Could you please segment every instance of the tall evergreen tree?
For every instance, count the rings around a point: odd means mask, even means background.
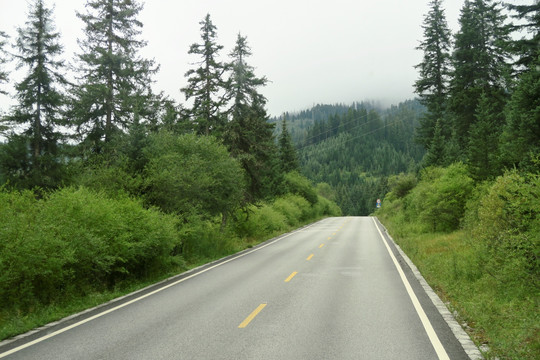
[[[460,29],[455,37],[455,49],[453,55],[453,70],[450,88],[449,110],[453,119],[453,130],[462,153],[467,155],[469,143],[469,132],[471,127],[476,121],[476,112],[483,92],[491,100],[495,111],[500,112],[505,104],[510,70],[508,63],[508,52],[505,45],[509,39],[509,26],[505,24],[505,17],[498,4],[490,0],[466,0],[460,16]]]
[[[423,25],[424,33],[424,39],[416,49],[423,50],[423,61],[415,67],[420,71],[419,78],[415,83],[415,91],[419,96],[422,104],[426,106],[427,111],[421,121],[417,131],[417,141],[428,149],[433,140],[436,124],[439,123],[441,134],[447,137],[449,136],[450,126],[444,123],[449,82],[450,66],[451,33],[448,27],[442,4],[442,0],[432,0],[430,3],[430,10],[425,17]]]
[[[537,65],[540,45],[540,1],[536,1],[532,4],[528,5],[523,5],[507,4],[507,7],[515,12],[515,13],[512,17],[518,20],[518,23],[512,25],[512,29],[520,32],[524,31],[528,33],[528,36],[523,36],[519,39],[511,42],[511,52],[518,57],[516,63],[519,67],[520,72],[524,71],[528,71],[533,64]]]
[[[445,140],[442,134],[441,125],[441,120],[438,120],[435,126],[434,133],[432,137],[432,141],[425,156],[423,161],[425,166],[441,166],[445,164]]]
[[[18,34],[15,46],[17,51],[15,57],[18,61],[18,68],[24,67],[28,70],[26,77],[20,82],[15,85],[18,103],[12,112],[6,118],[14,133],[20,128],[24,128],[23,136],[12,136],[12,140],[19,144],[25,142],[29,148],[30,152],[25,151],[23,146],[14,146],[13,149],[18,149],[25,152],[18,155],[18,159],[26,159],[27,164],[22,168],[5,168],[4,172],[17,177],[21,176],[34,179],[26,185],[31,186],[54,186],[58,178],[59,161],[57,157],[57,146],[61,136],[59,126],[64,125],[61,109],[65,102],[62,87],[67,83],[62,72],[64,65],[62,60],[56,59],[64,51],[59,42],[60,34],[55,31],[52,10],[46,6],[43,0],[36,0],[31,6],[24,28],[18,28]]]
[[[498,140],[501,128],[500,123],[503,116],[500,109],[496,107],[486,93],[482,93],[475,116],[477,121],[471,125],[467,158],[470,174],[477,180],[485,180],[493,177],[498,174],[499,164],[497,157],[498,151]]]
[[[288,130],[287,127],[287,123],[285,115],[282,120],[282,124],[281,133],[278,140],[279,146],[279,155],[281,166],[282,172],[287,173],[293,171],[299,170],[299,163],[297,153]]]
[[[509,8],[516,12],[513,16],[517,20],[517,24],[513,25],[513,30],[526,31],[527,35],[510,43],[510,49],[517,58],[516,62],[518,75],[517,84],[506,107],[506,123],[500,141],[500,152],[502,165],[510,168],[515,167],[534,172],[538,171],[538,165],[534,163],[534,159],[540,157],[540,2],[536,1],[529,5],[522,5],[506,4]]]
[[[1,31],[0,32],[0,95],[7,95],[7,91],[3,89],[3,85],[8,82],[9,77],[9,73],[5,68],[5,64],[8,62],[7,53],[4,48],[7,44],[8,35]],[[0,122],[0,135],[9,128]],[[0,117],[3,113],[2,109],[0,109]]]
[[[279,172],[276,163],[278,153],[273,134],[274,125],[269,123],[265,107],[266,103],[266,98],[258,92],[258,88],[264,86],[268,82],[265,77],[259,78],[255,76],[253,67],[247,64],[246,59],[252,54],[245,37],[238,34],[236,45],[230,55],[232,72],[228,82],[228,93],[227,98],[231,98],[232,104],[228,112],[230,118],[224,136],[224,140],[231,154],[238,159],[246,172],[247,180],[247,185],[246,201],[251,202],[267,197],[273,194],[278,183],[277,176]]]
[[[193,104],[190,112],[190,116],[197,133],[206,135],[222,132],[226,122],[226,118],[223,113],[223,108],[227,101],[225,97],[226,82],[224,79],[224,74],[228,69],[228,65],[218,60],[219,51],[223,49],[222,45],[217,44],[217,28],[212,22],[209,14],[207,14],[204,20],[199,23],[201,26],[201,44],[194,43],[191,46],[188,53],[200,56],[201,60],[194,64],[199,67],[190,70],[185,74],[188,83],[187,87],[180,89],[184,92],[186,100],[193,100]]]
[[[6,63],[8,62],[7,53],[4,47],[7,45],[7,41],[8,37],[6,33],[0,31],[0,86],[8,82],[8,71],[4,68]],[[6,95],[7,93],[1,86],[0,88],[0,94],[2,94]]]
[[[78,41],[82,52],[78,55],[79,65],[79,84],[74,88],[73,115],[77,123],[78,130],[93,151],[101,151],[104,143],[110,142],[115,133],[128,128],[134,122],[135,107],[141,106],[141,102],[152,101],[150,86],[152,76],[158,69],[153,60],[144,59],[137,52],[147,44],[139,38],[143,24],[136,18],[143,7],[136,0],[88,0],[86,13],[76,13],[85,25],[85,38]]]

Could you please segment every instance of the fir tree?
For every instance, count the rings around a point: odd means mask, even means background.
[[[268,117],[265,109],[266,98],[258,92],[258,88],[264,86],[267,82],[266,77],[260,78],[255,76],[253,67],[247,64],[246,60],[251,54],[251,50],[247,43],[247,38],[238,34],[236,45],[230,55],[232,59],[231,67],[232,72],[228,82],[228,98],[232,99],[232,104],[228,112],[230,117],[224,136],[224,141],[232,155],[239,160],[246,173],[247,179],[247,185],[246,201],[251,202],[273,195],[278,182],[277,177],[278,172],[276,168],[277,150],[274,140],[273,132],[274,126],[268,122]]]
[[[445,116],[449,80],[450,66],[451,33],[448,27],[442,5],[442,0],[432,0],[430,3],[430,11],[425,17],[423,26],[424,32],[424,39],[416,49],[423,50],[423,61],[415,67],[420,71],[420,77],[415,83],[415,91],[419,96],[422,103],[427,108],[427,112],[422,119],[417,130],[417,140],[427,148],[432,142],[437,121],[442,128],[440,133],[447,137],[450,126],[443,123]]]
[[[471,126],[470,133],[468,151],[468,162],[469,170],[473,178],[477,180],[485,180],[494,177],[498,172],[499,166],[497,157],[498,149],[498,141],[501,119],[504,119],[500,109],[495,108],[493,103],[484,92],[480,99],[476,115],[476,122]]]
[[[226,83],[224,79],[224,74],[228,70],[228,66],[218,60],[219,51],[223,49],[223,45],[218,45],[216,41],[217,37],[217,28],[212,22],[210,18],[210,14],[207,14],[204,20],[200,22],[202,44],[193,43],[191,46],[188,53],[200,56],[201,60],[195,64],[198,68],[189,70],[186,74],[188,84],[186,88],[180,89],[184,92],[186,100],[193,100],[193,104],[190,112],[190,116],[195,128],[196,133],[201,134],[208,135],[222,132],[226,122],[226,118],[223,113],[223,107],[226,103],[225,95]]]
[[[86,7],[88,12],[76,14],[84,22],[86,38],[78,41],[82,51],[78,56],[79,64],[79,83],[74,90],[73,115],[77,122],[78,131],[93,150],[98,152],[102,150],[103,142],[108,143],[115,134],[130,127],[134,120],[135,108],[142,101],[152,101],[152,95],[150,90],[151,76],[158,70],[153,61],[140,57],[138,51],[146,45],[145,41],[138,39],[143,24],[136,18],[143,6],[133,0],[88,0]]]
[[[429,149],[426,154],[424,160],[424,166],[440,166],[444,165],[445,159],[445,140],[442,134],[441,126],[441,122],[439,119],[436,123],[433,136],[432,137],[432,141],[429,145]]]
[[[299,166],[298,157],[290,135],[287,129],[287,122],[285,117],[283,116],[281,133],[279,137],[279,155],[281,166],[282,172],[286,173],[299,170]]]
[[[482,93],[485,93],[492,102],[493,107],[501,111],[506,101],[506,95],[509,85],[510,68],[508,64],[508,53],[505,46],[509,39],[509,27],[505,23],[505,16],[501,13],[501,8],[490,0],[466,0],[462,10],[460,20],[460,29],[455,38],[455,49],[453,55],[453,70],[450,88],[449,110],[453,119],[453,130],[462,153],[467,155],[469,143],[469,132],[471,127],[476,121],[476,112]]]
[[[22,136],[10,138],[20,144],[26,142],[30,152],[25,151],[23,146],[16,145],[11,149],[18,149],[25,152],[18,155],[18,159],[25,159],[29,163],[21,168],[5,168],[5,173],[22,175],[36,180],[25,184],[29,186],[54,186],[59,179],[59,171],[60,165],[57,157],[58,143],[62,135],[59,130],[59,126],[64,124],[61,111],[65,102],[62,87],[67,83],[62,73],[64,62],[56,58],[63,53],[63,49],[59,42],[60,34],[55,29],[52,14],[52,10],[46,7],[43,0],[37,0],[31,5],[25,28],[18,28],[18,34],[15,46],[17,53],[15,57],[18,61],[18,66],[28,69],[26,77],[20,82],[15,85],[18,103],[12,113],[5,117],[14,133],[21,127],[25,128]]]
[[[540,2],[536,0],[533,4],[527,5],[506,4],[508,8],[516,13],[512,17],[518,20],[517,24],[512,25],[512,29],[516,31],[526,31],[529,35],[529,37],[523,37],[510,43],[511,52],[518,57],[515,63],[519,68],[520,72],[528,71],[533,64],[537,64],[538,56],[540,45]]]
[[[540,157],[540,55],[539,53],[536,64],[531,64],[528,71],[523,73],[506,109],[507,121],[501,136],[501,152],[503,164],[508,168],[517,167],[534,172],[538,172],[538,166],[533,164],[532,160],[536,157]]]

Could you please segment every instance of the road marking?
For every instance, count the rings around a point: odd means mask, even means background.
[[[333,237],[328,237],[327,240],[331,240],[332,238]]]
[[[295,271],[293,272],[283,281],[288,282],[298,273]]]
[[[311,260],[314,255],[315,254],[313,254],[309,255],[306,259],[307,261]]]
[[[213,269],[238,259],[267,247],[275,243],[311,227],[319,223],[317,222],[306,227],[281,236],[266,244],[214,265],[178,280],[134,299],[121,304],[117,306],[80,321],[64,328],[58,330],[34,340],[24,344],[2,353],[0,353],[0,359],[24,349],[58,335],[84,324],[120,309],[174,286]]]
[[[318,247],[321,248],[324,246],[324,243],[323,243]]]
[[[440,360],[450,360],[450,359],[432,326],[420,303],[403,271],[382,233],[377,224],[375,218],[372,218],[376,228],[388,252],[389,253],[405,287],[410,298],[426,332]]]
[[[262,303],[237,327],[240,328],[244,328],[258,315],[267,304],[266,303]]]

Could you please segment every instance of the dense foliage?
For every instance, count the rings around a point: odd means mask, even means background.
[[[183,90],[192,108],[187,108],[151,91],[152,76],[158,69],[154,62],[141,57],[138,52],[146,43],[140,39],[142,24],[137,18],[143,6],[137,1],[88,0],[85,13],[76,14],[84,24],[84,38],[78,40],[82,50],[76,57],[78,66],[75,83],[68,86],[62,74],[67,70],[64,62],[54,60],[62,51],[59,34],[54,32],[52,13],[43,0],[36,0],[30,5],[29,20],[19,34],[16,45],[18,63],[28,71],[28,76],[15,87],[19,104],[2,117],[2,134],[7,133],[8,142],[0,145],[0,339],[53,320],[70,311],[82,310],[71,306],[89,299],[124,291],[244,249],[278,234],[322,217],[340,215],[340,209],[321,192],[290,163],[298,155],[285,129],[279,144],[265,110],[266,100],[258,91],[267,83],[266,77],[257,77],[247,61],[251,53],[246,37],[239,35],[229,60],[218,58],[223,46],[217,44],[217,29],[208,14],[201,23],[202,43],[191,45],[189,53],[201,57],[197,67],[187,73],[188,86]],[[4,33],[0,33],[0,86],[7,81]]]
[[[459,162],[446,168],[430,167],[422,171],[419,176],[409,174],[392,177],[390,191],[385,198],[382,208],[376,213],[433,286],[456,308],[464,321],[470,324],[469,331],[478,343],[488,344],[490,349],[489,355],[507,359],[536,359],[540,354],[540,342],[538,336],[538,297],[540,293],[540,205],[540,176],[536,174],[521,174],[516,170],[511,170],[491,181],[476,183],[467,174],[467,167]]]

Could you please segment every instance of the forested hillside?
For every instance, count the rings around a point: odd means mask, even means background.
[[[415,130],[426,109],[419,102],[410,100],[384,110],[366,103],[346,105],[319,105],[311,109],[287,117],[287,126],[291,134],[297,134],[296,141],[302,172],[315,183],[324,183],[330,185],[334,198],[346,215],[367,215],[373,212],[378,198],[382,198],[388,190],[387,183],[388,176],[417,169],[425,153],[422,146],[415,142]]]

